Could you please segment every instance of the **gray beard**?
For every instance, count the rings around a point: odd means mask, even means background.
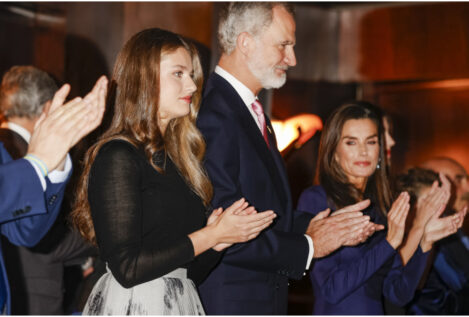
[[[261,84],[263,88],[267,89],[278,88],[282,87],[285,83],[287,78],[286,73],[282,74],[279,78],[275,73],[275,69],[273,68],[266,70],[259,67],[259,63],[256,63],[256,60],[248,61],[247,65],[252,74],[258,79]]]

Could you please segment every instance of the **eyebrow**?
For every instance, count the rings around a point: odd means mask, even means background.
[[[283,40],[285,41],[281,41],[281,44],[288,45],[295,45],[296,43],[296,42],[288,40]]]
[[[183,65],[177,64],[175,65],[173,65],[172,68],[175,69],[189,70],[189,68]],[[195,73],[194,68],[193,70],[192,68],[190,72],[191,76]]]
[[[342,137],[342,139],[358,139],[358,138],[353,136],[349,136],[345,135],[347,136]],[[369,136],[365,139],[369,139],[374,138],[378,136],[379,135],[375,134],[370,136]]]
[[[456,174],[455,177],[458,181],[465,179],[469,179],[469,176],[465,174]]]
[[[186,66],[178,64],[172,66],[173,68],[177,68],[188,69]]]

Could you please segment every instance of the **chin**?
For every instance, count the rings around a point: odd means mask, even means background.
[[[356,177],[369,177],[373,175],[375,171],[376,170],[372,170],[370,171],[359,171],[356,173],[355,174]]]

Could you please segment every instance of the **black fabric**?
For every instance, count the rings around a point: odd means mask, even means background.
[[[88,194],[101,259],[106,262],[117,281],[124,287],[130,287],[162,276],[179,267],[189,268],[190,278],[200,281],[218,259],[218,252],[206,252],[195,261],[193,246],[187,235],[205,226],[206,221],[205,208],[201,200],[188,186],[170,159],[161,160],[161,152],[155,159],[164,170],[161,174],[149,164],[142,150],[138,149],[126,141],[114,140],[107,143],[100,149],[91,169],[89,181]]]
[[[0,140],[4,145],[5,148],[14,160],[21,158],[26,154],[28,146],[27,142],[17,133],[13,131],[8,129],[0,128]]]

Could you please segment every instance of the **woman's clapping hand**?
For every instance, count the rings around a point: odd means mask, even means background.
[[[230,246],[234,243],[245,242],[257,237],[261,231],[271,225],[276,216],[274,212],[270,210],[259,213],[242,198],[234,203],[224,211],[220,208],[214,210],[208,220],[206,225],[213,228],[217,243],[213,248],[215,251],[220,251]]]
[[[405,224],[408,213],[410,207],[409,203],[410,197],[407,192],[402,192],[399,196],[394,202],[387,216],[388,224],[388,230],[386,238],[390,245],[396,250],[401,244],[403,240],[405,229]]]

